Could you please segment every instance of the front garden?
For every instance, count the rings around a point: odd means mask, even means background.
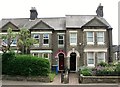
[[[4,53],[2,56],[2,69],[3,79],[11,79],[12,81],[12,76],[14,80],[28,80],[32,81],[30,80],[37,81],[48,82],[52,81],[55,75],[54,73],[51,73],[50,66],[50,64],[48,60],[43,58],[39,58],[31,55],[24,55],[16,54],[13,52],[7,52],[9,53]]]
[[[116,83],[120,82],[120,62],[116,62],[108,64],[109,63],[102,62],[98,64],[95,68],[81,67],[79,73],[79,82],[82,83]]]

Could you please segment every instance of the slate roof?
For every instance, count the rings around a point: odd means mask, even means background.
[[[65,27],[70,28],[80,28],[90,21],[94,18],[96,17],[96,18],[107,26],[109,26],[110,29],[111,27],[107,21],[102,17],[99,17],[95,15],[66,15],[66,17],[59,17],[43,18],[37,18],[36,20],[32,21],[28,18],[20,18],[2,19],[0,22],[0,28],[1,28],[6,24],[9,22],[10,22],[19,28],[26,27],[28,29],[30,29],[31,28],[42,20],[42,21],[51,27],[55,30],[64,30],[67,28]]]

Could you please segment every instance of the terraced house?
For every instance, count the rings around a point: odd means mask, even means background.
[[[66,15],[65,17],[61,17],[41,18],[37,18],[38,13],[37,12],[36,8],[32,8],[30,11],[30,18],[18,18],[2,19],[1,21],[2,25],[0,26],[1,34],[5,34],[8,28],[12,28],[14,32],[19,32],[20,28],[26,28],[30,30],[31,34],[31,36],[35,38],[39,43],[33,45],[30,49],[30,53],[34,56],[42,57],[47,58],[50,62],[52,67],[53,66],[58,66],[58,70],[60,71],[67,67],[72,71],[76,72],[79,68],[79,67],[84,66],[95,67],[97,63],[101,61],[110,62],[112,61],[112,28],[109,24],[103,17],[103,6],[99,5],[96,11],[97,15]],[[16,45],[16,40],[14,40],[12,45],[15,49]]]

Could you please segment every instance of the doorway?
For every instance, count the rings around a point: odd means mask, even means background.
[[[61,53],[57,56],[59,56],[59,70],[64,70],[64,55],[65,54]]]
[[[70,71],[76,71],[76,53],[71,53],[70,56]]]

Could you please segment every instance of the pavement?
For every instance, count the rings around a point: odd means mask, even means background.
[[[79,87],[120,87],[120,83],[119,86],[116,82],[116,84],[104,84],[100,83],[94,84],[79,84],[78,81],[77,74],[75,73],[70,73],[69,76],[69,83],[67,84],[61,83],[61,74],[56,75],[56,77],[55,77],[53,82],[49,83],[36,82],[30,81],[18,81],[4,80],[2,82],[2,87],[44,87],[42,86],[47,87],[45,86],[49,87],[53,87],[53,86],[57,87],[61,86],[64,87],[68,87],[66,86],[71,87],[69,86],[75,87],[73,86],[77,87],[81,86]]]

